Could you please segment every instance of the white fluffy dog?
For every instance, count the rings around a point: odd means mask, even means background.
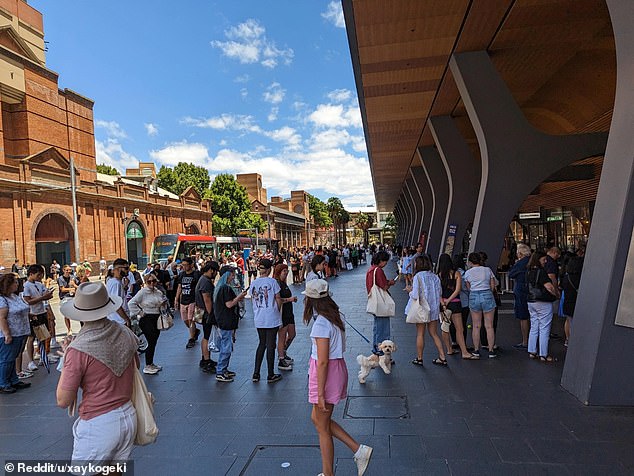
[[[357,355],[357,361],[360,366],[360,370],[358,374],[359,383],[364,384],[366,379],[372,369],[380,366],[383,370],[385,374],[390,374],[391,372],[392,361],[391,354],[397,350],[397,347],[392,340],[384,340],[377,348],[384,353],[382,356],[372,355],[367,357],[361,354]]]

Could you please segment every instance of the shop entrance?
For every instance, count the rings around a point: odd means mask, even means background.
[[[142,268],[146,265],[146,258],[143,257],[144,253],[143,247],[144,235],[143,229],[140,223],[136,221],[131,221],[128,226],[126,231],[127,249],[128,254],[127,258],[129,263],[133,263]]]
[[[36,253],[36,259],[38,264],[43,264],[47,270],[54,259],[60,264],[70,264],[73,259],[70,251],[74,249],[72,236],[73,236],[71,224],[67,221],[65,217],[59,214],[52,213],[47,215],[41,219],[37,226],[35,235]]]

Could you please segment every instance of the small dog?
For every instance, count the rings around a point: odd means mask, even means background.
[[[385,374],[390,374],[391,372],[392,361],[391,354],[397,350],[397,347],[392,340],[384,340],[377,348],[384,353],[382,356],[372,355],[367,357],[361,354],[357,355],[357,361],[360,366],[360,370],[358,376],[359,382],[363,385],[366,381],[366,379],[372,369],[380,366],[383,370]]]

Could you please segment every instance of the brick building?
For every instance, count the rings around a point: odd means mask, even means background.
[[[280,248],[314,246],[314,224],[310,219],[308,197],[305,191],[301,190],[291,191],[291,196],[288,200],[281,197],[271,197],[270,202],[267,197],[267,190],[262,187],[262,177],[256,173],[237,174],[237,182],[246,188],[251,204],[251,211],[259,214],[267,223],[267,229],[261,231],[260,236],[279,241]]]
[[[102,175],[96,172],[95,146],[93,116],[93,101],[69,89],[58,89],[58,74],[46,68],[42,14],[21,0],[0,0],[0,99],[1,103],[0,138],[0,224],[0,264],[11,265],[16,258],[22,263],[50,263],[53,258],[62,263],[86,259],[96,263],[102,256],[109,260],[125,255],[136,262],[142,262],[149,253],[153,239],[157,234],[193,231],[211,234],[211,210],[209,202],[203,199],[190,187],[180,197],[158,188],[153,164],[143,163],[124,177]],[[70,157],[74,160],[76,171],[79,256],[76,256],[73,235],[73,211],[70,187]]]

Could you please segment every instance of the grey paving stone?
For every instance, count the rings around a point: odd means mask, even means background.
[[[421,437],[428,458],[433,459],[462,460],[468,460],[486,462],[501,462],[500,458],[495,448],[489,440],[480,438],[440,437]]]
[[[526,463],[539,462],[539,459],[528,444],[524,441],[518,438],[491,438],[491,442],[495,447],[500,457],[503,462],[518,463]]]
[[[462,460],[458,461],[449,460],[448,463],[452,476],[488,476],[492,475],[519,476],[560,476],[570,474],[565,466],[561,465],[547,464],[540,463],[534,464],[523,464],[501,463],[490,462],[474,460],[472,461],[466,461]]]
[[[348,396],[346,403],[344,413],[344,418],[363,418],[394,419],[409,418],[409,411],[406,396],[387,396],[383,397],[369,396]]]

